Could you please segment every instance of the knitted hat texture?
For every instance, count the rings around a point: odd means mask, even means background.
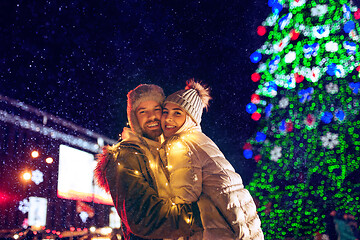
[[[203,112],[203,108],[207,108],[208,102],[211,98],[209,94],[209,90],[200,84],[191,79],[191,80],[187,82],[187,87],[172,94],[167,97],[164,103],[165,104],[169,102],[176,104],[183,108],[196,123],[198,125],[200,124]]]

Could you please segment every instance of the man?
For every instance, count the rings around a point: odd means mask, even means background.
[[[158,139],[162,132],[160,122],[162,111],[161,105],[165,97],[162,89],[156,85],[148,84],[143,84],[128,93],[127,114],[131,129],[135,134],[129,134],[126,139],[113,146],[106,147],[103,154],[99,155],[98,165],[95,170],[95,176],[97,183],[111,194],[115,206],[122,221],[127,240],[134,235],[146,238],[178,238],[184,236],[190,236],[196,231],[201,230],[200,218],[196,202],[192,204],[174,204],[168,200],[159,198],[157,192],[154,173],[158,174],[160,168],[153,169],[153,163],[157,162],[158,154],[158,150],[160,146]]]

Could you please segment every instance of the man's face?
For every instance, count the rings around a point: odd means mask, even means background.
[[[161,106],[158,102],[150,100],[148,101],[141,102],[135,111],[136,116],[144,136],[151,139],[156,140],[156,138],[160,136],[162,132],[160,124],[160,120],[162,113],[162,108]]]

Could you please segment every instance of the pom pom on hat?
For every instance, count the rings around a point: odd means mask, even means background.
[[[210,92],[209,88],[204,85],[200,82],[197,82],[193,79],[189,79],[186,83],[185,89],[175,92],[167,97],[164,103],[170,102],[178,105],[186,111],[189,115],[198,125],[200,124],[203,111],[203,108],[207,109],[209,105],[209,101],[211,100]]]

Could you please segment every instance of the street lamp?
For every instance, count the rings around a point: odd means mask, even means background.
[[[46,161],[45,159],[46,163],[50,164],[53,163],[54,159],[53,161],[53,158],[50,157],[46,158]]]
[[[33,158],[35,158],[39,157],[39,152],[35,150],[31,152],[32,159]]]
[[[28,181],[30,180],[32,176],[30,172],[26,171],[22,174],[22,176],[23,180]]]

